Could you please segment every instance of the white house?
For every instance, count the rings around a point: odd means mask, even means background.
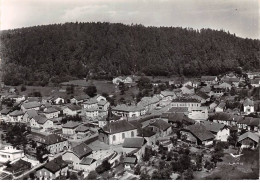
[[[5,163],[9,161],[13,161],[21,158],[24,157],[24,153],[23,150],[19,150],[15,148],[12,146],[4,146],[0,148],[0,161],[1,163]]]
[[[171,103],[171,107],[189,107],[187,108],[192,107],[200,107],[201,105],[200,101],[196,100],[198,99],[190,98],[176,98],[178,99],[173,99]]]
[[[38,102],[35,101],[31,102],[24,103],[21,105],[21,109],[24,113],[25,112],[28,110],[32,110],[33,109],[37,111],[39,111],[41,106],[42,105]]]
[[[186,85],[181,88],[183,94],[194,94],[195,92],[195,91],[193,87],[189,85]]]
[[[144,107],[140,106],[128,106],[124,104],[120,105],[115,106],[117,107],[112,108],[112,113],[118,116],[127,117],[125,118],[138,117],[144,115],[145,115],[146,111],[146,109]]]
[[[52,107],[44,109],[44,114],[48,119],[57,118],[59,116],[60,112],[60,111]]]
[[[54,104],[58,105],[59,104],[64,104],[65,103],[65,99],[60,97],[54,97],[52,100]]]
[[[76,130],[77,128],[80,124],[81,123],[70,121],[68,122],[62,126],[62,133],[66,135],[74,135],[76,134]]]
[[[250,100],[251,99],[247,99],[243,102],[244,112],[246,114],[254,113],[254,101]]]
[[[222,102],[215,108],[215,112],[224,112],[224,111],[226,104],[223,102]]]
[[[137,127],[136,127],[125,120],[121,120],[119,121],[111,122],[107,123],[104,127],[99,130],[99,140],[107,144],[112,145],[122,144],[123,143],[125,138],[130,138],[137,137]]]
[[[41,129],[41,128],[45,131],[47,129],[53,128],[54,126],[53,121],[50,121],[52,120],[46,118],[45,115],[37,115],[39,116],[32,117],[30,121],[30,124],[31,128]]]
[[[133,79],[129,76],[121,76],[114,78],[112,81],[113,84],[119,85],[120,82],[122,82],[126,84],[130,84],[133,83]]]
[[[14,123],[22,122],[23,121],[23,117],[24,113],[25,112],[16,110],[8,114],[9,118],[9,122]]]
[[[202,120],[207,120],[208,118],[208,108],[203,106],[204,107],[191,107],[188,109],[189,111],[188,117],[191,119],[199,121]]]
[[[217,76],[202,76],[201,78],[201,82],[203,82],[208,85],[216,84],[218,80]]]
[[[28,110],[24,113],[23,118],[23,122],[28,123],[29,123],[32,118],[36,116],[38,116],[38,114],[36,110]]]
[[[213,134],[215,135],[215,139],[219,141],[222,141],[227,142],[228,138],[230,134],[230,130],[225,124],[213,122],[207,121],[202,121],[204,122],[200,122],[206,127],[206,129],[209,131]]]
[[[63,114],[71,116],[79,115],[81,112],[81,106],[73,104],[71,104],[67,106],[63,109]]]

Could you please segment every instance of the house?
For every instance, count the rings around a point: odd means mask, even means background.
[[[255,112],[254,109],[254,101],[247,98],[243,103],[243,105],[244,113],[247,114],[254,113]]]
[[[200,107],[201,105],[201,104],[198,100],[191,98],[176,98],[178,99],[173,99],[171,103],[171,107],[193,107],[197,106],[195,107]]]
[[[191,119],[198,121],[203,120],[207,120],[208,118],[208,108],[204,106],[203,107],[199,107],[195,106],[196,107],[191,107],[189,108],[189,112],[188,117]]]
[[[111,122],[117,121],[121,119],[123,117],[115,115],[114,115],[111,113],[110,115],[109,112],[110,114],[109,110],[107,115],[102,117],[98,122],[99,123],[99,127],[101,128],[106,125],[108,121]]]
[[[25,161],[21,159],[20,159],[17,161],[13,162],[9,164],[10,165],[3,170],[6,171],[10,173],[15,176],[18,176],[27,171],[31,169],[32,168],[32,164],[29,162]]]
[[[167,112],[168,113],[182,113],[186,115],[188,115],[189,111],[188,109],[190,108],[187,107],[174,107],[170,108]]]
[[[202,76],[201,78],[201,82],[206,83],[204,84],[211,85],[216,84],[218,80],[217,76]]]
[[[246,73],[249,79],[254,79],[255,77],[260,76],[260,72],[249,72],[247,73]]]
[[[113,85],[114,84],[119,85],[120,82],[127,84],[129,84],[133,83],[133,79],[129,76],[120,76],[115,78],[112,80]]]
[[[85,125],[81,125],[77,127],[75,131],[78,137],[85,137],[88,133],[89,135],[90,131],[89,127],[83,126]]]
[[[153,131],[159,134],[159,136],[163,137],[167,136],[172,133],[172,128],[171,128],[172,126],[168,123],[165,121],[161,119],[157,119],[153,121],[148,125],[153,128]]]
[[[146,112],[145,108],[141,106],[136,106],[134,105],[130,106],[123,104],[121,105],[117,105],[116,107],[112,108],[112,113],[118,116],[127,117],[125,118],[138,117],[144,115]]]
[[[199,91],[197,92],[195,92],[197,93],[193,95],[192,98],[197,99],[199,102],[200,100],[200,103],[204,104],[205,103],[209,101],[210,101],[210,96],[203,92]]]
[[[227,90],[231,90],[232,86],[230,83],[225,81],[225,82],[222,83],[217,86],[219,88],[221,88]]]
[[[60,104],[64,104],[65,103],[65,99],[61,97],[55,97],[52,99],[52,103],[57,105]]]
[[[73,104],[78,104],[76,105],[81,104],[90,99],[91,98],[87,95],[79,95],[81,96],[76,96],[71,99],[70,102]]]
[[[9,119],[8,113],[9,114],[11,110],[9,109],[3,108],[5,109],[3,109],[0,111],[1,121],[8,121]]]
[[[210,96],[211,96],[211,87],[207,85],[208,86],[203,86],[203,87],[198,90],[202,92],[203,92]]]
[[[145,107],[146,111],[150,111],[154,109],[160,105],[161,97],[159,96],[155,96],[151,97],[143,97],[139,103],[136,105]]]
[[[1,163],[5,163],[9,161],[11,161],[11,162],[15,160],[20,159],[23,157],[24,157],[24,152],[23,150],[19,150],[10,145],[6,145],[5,147],[5,145],[0,148],[0,161]]]
[[[171,125],[175,128],[179,128],[184,126],[191,125],[195,123],[195,121],[187,117],[188,116],[182,113],[170,113],[164,117],[165,116],[162,116],[166,113],[162,113],[164,114],[161,116],[162,119],[165,118],[168,120],[168,123],[173,124]]]
[[[69,146],[68,141],[67,139],[60,136],[56,134],[51,134],[46,136],[45,136],[41,138],[37,139],[36,140],[38,144],[42,144],[45,145],[47,150],[52,154],[56,154],[62,152],[67,149],[68,149]]]
[[[49,107],[51,108],[45,108],[44,111],[44,115],[49,119],[57,118],[59,116],[60,112],[60,111],[53,107]]]
[[[68,163],[66,161],[62,160],[62,157],[60,156],[52,160],[45,164],[41,167],[36,170],[35,176],[41,180],[52,180],[56,179],[61,176],[67,176],[68,168]]]
[[[98,105],[98,109],[105,111],[107,111],[110,105],[110,103],[106,100],[103,100],[99,101],[97,105]]]
[[[143,128],[142,127],[139,131],[137,136],[140,137],[145,138],[146,142],[147,140],[147,145],[155,145],[157,140],[159,136],[156,132],[153,131],[153,127],[147,126]]]
[[[63,110],[63,114],[70,116],[73,116],[81,114],[81,106],[73,104],[69,104],[71,105],[67,105]]]
[[[257,135],[251,132],[247,132],[245,133],[240,136],[239,136],[237,141],[241,146],[241,148],[256,148],[258,146],[259,142],[259,135]]]
[[[254,87],[259,87],[260,85],[260,79],[258,78],[256,79],[252,79],[250,80],[250,84]]]
[[[8,114],[9,118],[9,122],[14,123],[22,122],[23,121],[23,117],[24,113],[23,111],[16,110]]]
[[[137,158],[135,157],[125,157],[124,160],[124,168],[127,169],[132,170],[135,166],[137,163]]]
[[[213,141],[215,138],[215,136],[209,131],[208,131],[204,125],[200,123],[195,123],[197,124],[191,125],[186,127],[180,131],[181,137],[184,140],[197,145],[202,145],[206,146],[213,145]]]
[[[31,102],[24,103],[21,105],[21,109],[23,112],[27,112],[26,111],[34,109],[34,110],[39,111],[41,106],[42,105],[38,102],[35,101]]]
[[[107,115],[107,111],[101,110],[103,109],[95,108],[88,108],[90,109],[86,109],[86,116],[92,118],[96,118],[100,116],[102,117],[103,116]]]
[[[83,159],[88,156],[92,153],[92,149],[89,147],[84,143],[81,143],[72,148],[67,150],[62,156],[62,158],[63,160],[68,162],[73,165],[73,169],[76,170],[85,170],[84,167],[88,167],[83,165],[83,166],[80,164]]]
[[[226,104],[225,102],[220,102],[218,106],[215,108],[215,112],[224,112]]]
[[[30,124],[31,128],[39,129],[43,129],[45,131],[46,129],[50,129],[54,127],[53,121],[52,121],[49,119],[45,117],[47,116],[43,115],[38,115],[33,117],[32,117],[30,121]]]
[[[174,91],[161,91],[160,95],[162,99],[160,102],[161,107],[162,106],[165,106],[171,103],[172,100],[177,98],[177,97]]]
[[[76,134],[76,130],[77,128],[80,124],[81,123],[70,121],[68,122],[62,126],[62,133],[65,135],[74,135]]]
[[[137,136],[137,127],[136,127],[125,120],[121,120],[113,122],[111,122],[107,123],[104,127],[99,130],[99,140],[107,144],[112,145],[122,144],[123,143],[125,138],[133,138]]]
[[[214,88],[216,87],[212,88],[212,92],[211,93],[213,94],[210,94],[216,97],[220,97],[224,95],[225,91],[225,89],[221,88]]]
[[[28,110],[24,113],[23,118],[23,122],[28,123],[29,123],[32,118],[36,116],[38,116],[38,114],[36,110]]]
[[[235,87],[238,87],[240,80],[239,78],[235,77],[224,77],[224,79],[223,77],[221,81],[224,83],[228,83]]]
[[[195,93],[195,91],[193,87],[189,85],[186,85],[181,88],[183,94],[189,94],[190,95]]]
[[[86,109],[94,108],[98,108],[98,101],[94,98],[92,98],[84,102],[83,103],[83,108]]]
[[[135,155],[137,159],[137,161],[140,161],[144,153],[146,145],[146,141],[145,138],[137,137],[133,138],[125,138],[123,143],[122,145],[123,149],[123,153],[124,153],[128,156]]]
[[[25,96],[23,95],[24,96],[20,96],[15,94],[13,95],[8,95],[6,98],[8,99],[15,100],[16,103],[22,103],[20,102],[25,101]]]
[[[234,118],[236,118],[233,114],[222,112],[218,112],[220,113],[216,113],[214,114],[216,115],[212,116],[213,122],[220,123],[224,124],[228,126],[236,126],[237,124],[237,119]],[[240,119],[240,116],[236,116],[239,117]]]
[[[202,121],[204,122],[200,122],[206,127],[206,129],[209,131],[213,134],[215,135],[215,139],[221,141],[227,142],[228,138],[230,134],[230,131],[228,127],[224,124],[211,122],[209,121]]]

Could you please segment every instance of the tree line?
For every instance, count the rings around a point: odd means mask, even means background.
[[[244,70],[255,70],[260,69],[260,40],[245,39],[237,37],[229,32],[206,29],[197,30],[189,28],[171,27],[146,27],[142,25],[130,25],[106,23],[79,23],[75,23],[55,24],[10,30],[0,31],[0,38],[1,43],[0,50],[0,55],[2,59],[3,81],[9,85],[40,85],[44,86],[50,83],[58,83],[74,79],[89,77],[97,79],[111,78],[118,75],[141,74],[156,76],[170,76],[174,75],[183,76],[215,75],[235,70],[239,67],[243,67]]]

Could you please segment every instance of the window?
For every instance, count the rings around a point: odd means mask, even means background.
[[[134,131],[131,132],[131,137],[134,137]]]
[[[113,136],[113,141],[117,140],[116,139],[116,136],[114,134]]]
[[[122,133],[122,139],[126,138],[125,137],[125,133]]]

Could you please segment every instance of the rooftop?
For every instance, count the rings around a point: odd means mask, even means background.
[[[137,129],[137,127],[136,127],[128,122],[129,121],[123,120],[118,120],[120,121],[111,122],[107,124],[102,128],[103,130],[104,131],[110,134],[113,134],[122,132],[129,131]]]
[[[124,142],[122,146],[124,148],[140,148],[146,143],[145,139],[140,137],[141,138],[125,138]]]

